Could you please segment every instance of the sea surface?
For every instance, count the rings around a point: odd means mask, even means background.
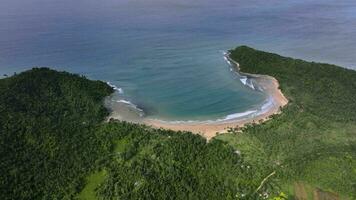
[[[234,73],[224,59],[223,52],[239,45],[247,45],[260,49],[303,59],[337,64],[356,70],[356,0],[268,0],[137,0],[1,0],[0,9],[0,73],[9,75],[37,66],[47,66],[57,69],[82,74],[92,79],[100,79],[116,86],[117,91],[113,100],[120,104],[142,111],[146,117],[173,121],[178,120],[206,120],[223,119],[261,107],[267,99],[267,95],[244,84],[246,80]]]

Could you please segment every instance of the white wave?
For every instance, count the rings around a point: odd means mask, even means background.
[[[241,118],[250,116],[252,117],[259,113],[259,110],[249,110],[244,112],[231,114],[224,117],[225,118],[221,118],[214,120],[201,120],[203,121],[197,120],[180,120],[168,121],[160,119],[153,119],[164,123],[175,124],[194,124],[196,123],[205,124],[222,123],[241,119]]]
[[[247,77],[244,77],[239,80],[245,85],[247,84],[247,79],[248,81]]]
[[[235,71],[235,74],[240,77],[241,77],[240,80],[243,84],[249,87],[254,90],[256,89],[252,82],[247,76],[243,76],[237,71]],[[239,64],[238,63],[233,61],[228,57],[229,55],[229,53],[228,52],[224,52],[224,58],[227,63],[231,66],[232,66],[232,61],[238,68],[239,66]],[[232,67],[230,67],[230,71],[234,71]]]
[[[135,105],[133,104],[129,101],[125,100],[121,99],[123,100],[118,100],[115,102],[121,103],[130,104],[131,105]]]
[[[170,121],[159,119],[153,119],[164,123],[175,124],[206,124],[223,123],[230,122],[235,120],[237,121],[246,118],[254,117],[265,114],[267,112],[272,108],[275,104],[274,100],[272,96],[270,96],[266,99],[262,105],[254,110],[248,110],[244,112],[235,113],[231,114],[228,115],[223,118],[221,118],[214,120],[178,120]]]
[[[248,79],[246,76],[242,76],[242,78],[240,78],[240,81],[245,85],[251,88],[251,89],[255,90],[255,88],[251,80],[252,79]]]
[[[115,101],[118,103],[122,103],[125,104],[134,109],[137,110],[141,118],[142,117],[144,116],[144,111],[141,109],[136,105],[129,101],[122,99],[120,100]]]
[[[248,111],[240,113],[236,113],[228,115],[221,121],[223,121],[235,119],[247,116],[252,114],[257,113],[257,110],[252,110]]]
[[[262,87],[258,86],[257,85],[257,90],[261,91],[262,93],[264,90]]]
[[[266,103],[265,103],[261,106],[260,113],[263,113],[267,111],[270,107],[274,106],[274,101],[272,97],[271,96],[267,99]]]
[[[228,54],[224,54],[224,59],[228,64],[228,65],[232,66],[232,64],[230,60],[227,55]]]
[[[119,94],[123,94],[124,92],[122,88],[120,88],[113,84],[109,82],[106,83],[115,90],[118,91]]]
[[[254,90],[255,90],[255,88],[252,82],[250,81],[251,82],[247,82],[247,86],[248,86]]]

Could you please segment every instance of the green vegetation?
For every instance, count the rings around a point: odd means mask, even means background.
[[[95,200],[97,199],[96,192],[96,188],[97,188],[102,184],[106,177],[107,172],[105,170],[101,170],[103,171],[96,172],[90,175],[89,176],[86,181],[87,184],[85,186],[80,193],[78,197],[81,200]]]
[[[201,136],[188,133],[179,133],[122,122],[113,121],[104,123],[107,112],[102,105],[103,98],[112,92],[112,88],[99,81],[90,81],[82,77],[63,72],[58,72],[45,68],[37,68],[8,78],[0,79],[0,131],[1,155],[0,182],[0,199],[86,199],[90,198],[105,199],[232,199],[240,198],[255,199],[263,192],[267,192],[271,195],[277,194],[278,186],[273,178],[264,183],[257,192],[263,178],[272,172],[268,167],[261,169],[256,168],[237,154],[231,146],[219,140],[214,140],[208,143]]]
[[[102,123],[107,113],[102,104],[102,99],[114,90],[102,82],[88,80],[82,77],[64,72],[58,72],[44,68],[36,68],[29,71],[0,80],[0,192],[0,199],[68,199],[74,197],[80,190],[84,182],[85,175],[95,168],[97,160],[108,152],[106,138],[96,133],[97,126]]]
[[[231,51],[231,58],[239,62],[241,71],[256,74],[265,74],[275,77],[280,83],[280,88],[290,101],[287,107],[283,108],[283,114],[276,116],[271,120],[260,125],[244,127],[242,134],[221,135],[219,139],[229,142],[235,148],[241,151],[246,160],[259,162],[259,159],[263,160],[276,170],[280,185],[290,185],[297,181],[302,181],[309,184],[327,191],[335,192],[356,199],[356,92],[356,72],[351,70],[341,68],[333,65],[309,62],[284,57],[274,54],[255,50],[246,46],[242,46]]]
[[[160,129],[152,129],[144,126],[140,126],[123,122],[118,122],[112,121],[111,123],[104,125],[100,131],[104,135],[114,134],[116,137],[117,145],[124,145],[123,149],[116,146],[115,150],[108,159],[105,168],[109,173],[108,177],[98,190],[98,195],[103,199],[223,199],[235,199],[245,195],[247,199],[256,199],[261,192],[276,193],[273,191],[278,190],[273,179],[262,186],[260,191],[255,193],[262,179],[271,172],[268,168],[257,170],[241,157],[227,144],[219,140],[213,140],[207,144],[205,139],[200,136],[182,132],[178,133]]]
[[[312,199],[316,192],[325,195],[317,188],[339,194],[340,197],[356,199],[356,72],[327,64],[313,63],[283,57],[245,47],[239,47],[231,52],[231,57],[240,63],[241,70],[248,73],[265,74],[273,76],[279,80],[283,92],[290,101],[281,114],[272,117],[273,119],[258,125],[251,125],[243,128],[242,132],[220,135],[208,143],[200,136],[185,132],[177,132],[117,121],[104,122],[108,113],[102,103],[103,98],[114,91],[103,82],[88,80],[84,77],[63,72],[58,72],[45,68],[38,68],[0,80],[0,199],[210,199],[291,199],[295,196]]]

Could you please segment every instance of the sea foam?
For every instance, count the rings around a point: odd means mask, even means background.
[[[245,76],[241,76],[240,81],[245,85],[249,87],[254,90],[255,90],[255,87],[253,83],[252,84],[252,80]]]
[[[253,117],[260,115],[262,115],[268,112],[270,108],[272,108],[275,104],[274,100],[272,96],[269,96],[260,107],[256,108],[252,110],[248,110],[244,112],[242,112],[230,114],[222,118],[221,118],[214,120],[201,120],[203,121],[197,120],[179,120],[169,121],[158,119],[152,119],[162,122],[172,124],[197,124],[195,123],[202,124],[207,124],[222,123],[236,121]]]
[[[144,111],[136,105],[133,103],[127,100],[121,99],[120,100],[116,100],[117,103],[121,103],[127,105],[127,106],[132,108],[138,112],[140,117],[143,117],[144,115]]]
[[[269,108],[275,105],[275,103],[272,97],[270,96],[269,96],[265,103],[262,105],[260,110],[259,114],[262,114],[268,111]]]
[[[243,84],[244,85],[249,87],[254,90],[256,90],[256,89],[251,79],[250,80],[247,76],[243,76],[237,71],[235,71],[236,75],[241,78],[240,79],[240,80]],[[240,65],[236,62],[234,62],[232,63],[231,59],[229,57],[229,53],[227,52],[223,52],[224,58],[224,59],[230,67],[230,71],[233,71],[233,67],[232,69],[233,64],[234,63],[238,68],[239,66]]]
[[[242,77],[244,78],[240,78],[240,80],[245,86],[247,83],[247,77]]]
[[[257,113],[257,110],[248,110],[250,111],[246,111],[241,113],[236,113],[228,115],[223,119],[219,121],[226,121],[236,119],[247,116],[252,114]]]
[[[123,94],[124,92],[122,88],[120,88],[113,84],[109,82],[107,82],[107,84],[120,94]]]

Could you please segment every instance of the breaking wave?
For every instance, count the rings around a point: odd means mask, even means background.
[[[117,103],[120,103],[125,104],[125,105],[130,107],[137,111],[139,113],[140,117],[143,117],[144,116],[144,112],[143,110],[133,103],[127,100],[122,99],[120,100],[116,100]]]
[[[249,87],[254,90],[255,90],[255,87],[251,79],[250,79],[246,76],[240,76],[243,78],[240,78],[240,81],[245,85]]]
[[[107,84],[120,94],[123,94],[124,92],[122,88],[120,88],[113,84],[109,82],[107,82]]]
[[[251,79],[247,76],[242,76],[244,75],[240,74],[238,70],[235,71],[236,74],[239,78],[242,84],[249,87],[254,90],[256,90],[256,89],[253,83],[252,79]],[[235,66],[239,67],[239,64],[236,62],[232,61],[229,57],[229,52],[223,52],[224,58],[224,59],[230,67],[230,71],[234,71],[233,69],[233,65],[237,65]]]
[[[175,121],[156,119],[152,119],[162,122],[172,124],[207,124],[222,123],[236,121],[254,117],[264,114],[269,111],[270,108],[274,106],[274,101],[272,97],[269,97],[260,107],[252,110],[248,110],[244,112],[235,113],[231,114],[228,115],[223,118],[221,118],[214,120],[173,120]]]
[[[248,118],[252,118],[266,113],[270,108],[274,106],[274,101],[272,97],[268,97],[259,107],[255,108],[242,112],[229,114],[221,118],[209,120],[167,120],[154,118],[150,118],[151,120],[155,120],[166,123],[173,124],[177,124],[184,123],[188,124],[193,123],[203,124],[210,123],[226,123],[234,121],[243,120]],[[254,79],[242,74],[237,70],[235,70],[235,66],[239,67],[238,63],[237,63],[229,58],[229,53],[224,51],[224,57],[225,61],[229,64],[231,71],[235,72],[237,77],[238,77],[242,84],[254,90],[258,90],[262,91],[258,85],[258,84],[254,85],[253,80]],[[115,102],[127,107],[131,108],[137,112],[140,117],[144,117],[144,110],[140,108],[129,100],[122,99],[120,96],[119,99],[111,100]],[[124,94],[122,89],[109,82],[106,83],[120,94]]]

